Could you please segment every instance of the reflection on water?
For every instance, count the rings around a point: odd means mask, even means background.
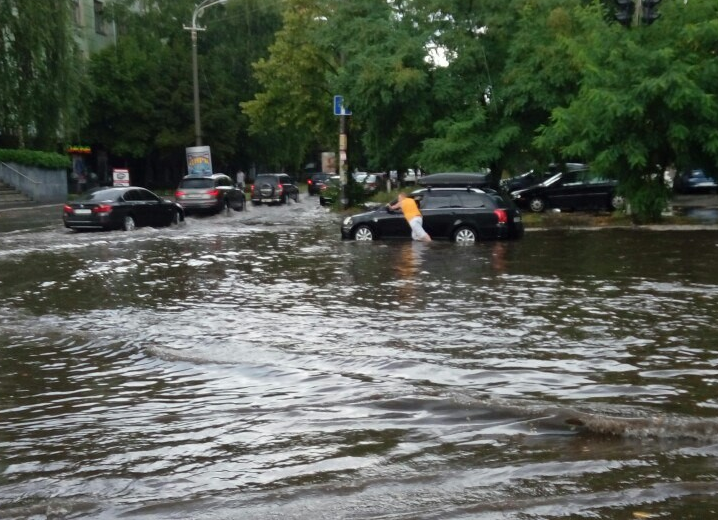
[[[254,208],[244,213],[189,219],[185,227],[134,232],[68,233],[59,226],[0,235],[0,515],[4,518],[238,518],[341,518],[632,518],[636,512],[660,518],[710,518],[718,506],[715,460],[718,435],[715,355],[718,284],[714,268],[718,251],[718,235],[713,231],[531,231],[520,241],[480,243],[466,248],[443,242],[344,242],[339,239],[337,218],[306,197],[300,204]]]

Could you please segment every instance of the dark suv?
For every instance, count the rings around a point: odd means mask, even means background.
[[[479,240],[518,238],[523,235],[524,229],[520,213],[508,197],[491,190],[454,187],[456,188],[426,188],[415,191],[410,195],[417,201],[423,218],[423,227],[433,239],[448,239],[456,242],[469,243]],[[400,211],[393,211],[384,206],[372,211],[345,218],[341,226],[342,238],[361,240],[373,240],[379,238],[402,238],[411,236],[411,229]]]
[[[299,189],[293,179],[286,174],[282,173],[275,173],[271,174],[259,174],[251,186],[251,202],[256,205],[263,203],[286,203],[288,199],[292,199],[297,203],[299,199]]]
[[[187,175],[181,181],[175,193],[175,199],[184,209],[186,213],[195,212],[209,212],[218,213],[224,210],[229,211],[230,207],[236,211],[244,210],[246,198],[242,190],[236,186],[230,177],[224,174],[219,173],[210,175]]]

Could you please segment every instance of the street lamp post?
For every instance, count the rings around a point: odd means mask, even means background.
[[[197,20],[205,9],[217,4],[224,4],[228,0],[202,0],[195,8],[193,13],[191,26],[183,26],[185,30],[191,31],[192,51],[193,83],[194,116],[195,130],[195,146],[202,146],[199,96],[198,73],[197,42],[197,32],[206,29],[197,25]]]

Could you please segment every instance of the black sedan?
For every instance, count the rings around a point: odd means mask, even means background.
[[[65,227],[75,230],[88,229],[122,229],[126,231],[133,231],[136,227],[145,226],[159,227],[179,224],[184,218],[183,208],[175,202],[161,198],[147,189],[136,187],[112,187],[95,189],[84,194],[77,199],[66,203],[63,209],[63,220]]]
[[[460,188],[427,188],[415,191],[411,196],[418,202],[423,218],[423,227],[433,239],[447,239],[462,243],[472,243],[478,240],[519,238],[523,235],[524,229],[519,210],[506,198],[495,192],[473,188]],[[366,241],[381,238],[410,238],[411,229],[400,211],[393,211],[384,206],[374,210],[345,218],[341,226],[342,238]]]
[[[541,183],[531,187],[514,191],[511,196],[517,206],[539,213],[549,208],[569,210],[587,210],[591,209],[604,210],[614,210],[622,208],[625,203],[624,198],[616,192],[617,181],[600,177],[585,169],[558,173]]]

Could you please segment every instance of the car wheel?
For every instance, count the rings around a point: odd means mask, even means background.
[[[540,213],[544,211],[546,206],[544,200],[539,197],[535,197],[530,200],[529,205],[530,210],[536,213]]]
[[[457,243],[464,244],[476,243],[477,237],[476,232],[471,228],[466,226],[462,226],[455,231],[453,235],[453,241]]]
[[[126,231],[133,231],[136,229],[136,225],[135,221],[133,217],[129,215],[126,215],[123,221],[123,230]]]
[[[374,240],[374,234],[372,230],[369,226],[364,225],[360,225],[354,232],[354,239],[357,241],[370,241]]]
[[[625,205],[625,200],[623,196],[616,194],[614,194],[611,199],[610,202],[610,209],[614,210],[618,210],[622,209]]]
[[[244,210],[245,204],[246,201],[241,197],[238,200],[238,205],[236,205],[233,209],[238,212]]]
[[[178,211],[173,211],[171,223],[170,225],[173,226],[179,226],[181,221],[180,212]]]
[[[297,203],[299,202],[299,194],[298,192],[296,193],[295,194],[293,198],[294,202]]]

